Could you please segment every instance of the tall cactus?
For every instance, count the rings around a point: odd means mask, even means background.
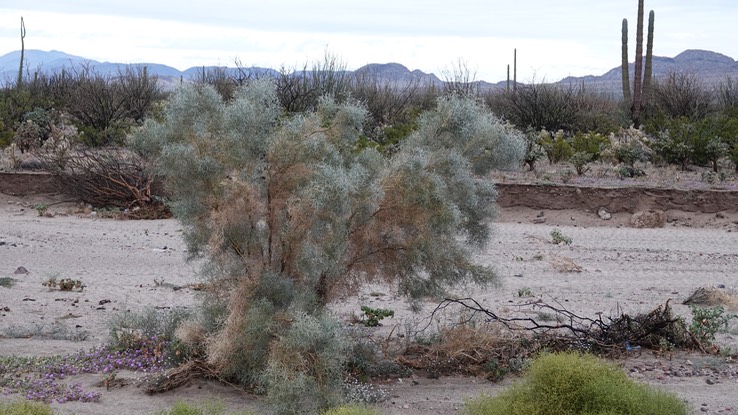
[[[646,109],[650,95],[652,76],[652,65],[653,43],[654,23],[655,15],[652,9],[649,14],[646,56],[642,91],[643,98],[642,99],[642,106]]]
[[[622,22],[622,61],[621,65],[622,73],[622,80],[623,98],[625,103],[631,102],[632,98],[631,95],[629,77],[629,68],[628,45],[628,23],[625,17]]]
[[[649,12],[648,41],[646,54],[645,75],[643,68],[643,6],[644,0],[639,0],[638,5],[638,15],[636,33],[636,41],[635,66],[633,82],[633,89],[631,111],[633,126],[637,128],[641,125],[641,113],[648,98],[652,75],[653,28],[654,22],[654,11]],[[624,99],[627,104],[631,99],[627,59],[627,20],[624,18],[622,31],[623,41],[622,52],[623,60],[622,67],[623,91]]]
[[[22,87],[22,79],[24,59],[24,40],[26,33],[23,17],[21,17],[21,49],[19,69],[16,88],[21,89]]]
[[[638,12],[636,34],[635,66],[634,77],[634,82],[633,101],[631,109],[633,123],[635,128],[640,127],[640,115],[642,103],[642,87],[643,65],[643,16],[644,0],[638,0]]]

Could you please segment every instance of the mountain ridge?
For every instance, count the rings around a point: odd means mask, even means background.
[[[278,73],[275,69],[259,67],[237,68],[218,66],[199,66],[188,68],[183,71],[167,65],[147,62],[129,63],[101,62],[55,50],[45,51],[32,49],[25,51],[24,64],[26,72],[41,71],[48,74],[59,71],[63,68],[74,68],[80,65],[89,67],[104,75],[115,75],[131,66],[147,66],[150,73],[170,82],[193,78],[204,70],[219,68],[234,74],[240,71],[248,73],[268,73],[274,75]],[[715,87],[729,76],[738,77],[738,61],[726,55],[708,50],[688,49],[673,57],[653,56],[653,76],[658,79],[672,72],[696,73],[707,87]],[[442,85],[444,81],[434,74],[415,69],[411,70],[401,63],[390,62],[386,63],[371,63],[349,72],[355,75],[369,76],[385,82],[400,84],[411,80]],[[570,76],[553,83],[586,86],[601,92],[616,93],[621,90],[621,70],[619,65],[600,75]],[[0,82],[13,82],[17,74],[20,61],[20,51],[14,51],[0,56]],[[506,80],[493,83],[483,80],[476,80],[481,89],[506,88]],[[635,64],[632,61],[629,65],[632,79]]]

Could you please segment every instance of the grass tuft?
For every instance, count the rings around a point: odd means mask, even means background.
[[[685,415],[689,412],[686,404],[674,395],[654,389],[629,379],[623,370],[615,365],[607,363],[593,356],[568,352],[570,353],[546,354],[536,359],[521,382],[494,397],[482,396],[466,403],[466,411],[468,415],[494,415],[498,414],[513,415],[596,414]]]
[[[53,415],[50,405],[42,403],[23,400],[7,403],[0,403],[0,414],[7,415]]]

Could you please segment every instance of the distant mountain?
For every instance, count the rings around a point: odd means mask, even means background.
[[[673,58],[653,56],[652,73],[656,79],[663,78],[674,72],[692,74],[697,75],[706,88],[716,88],[729,77],[738,79],[738,61],[719,53],[703,50],[686,50]],[[621,67],[617,66],[600,76],[567,77],[561,80],[559,84],[583,85],[597,91],[622,95],[622,80]],[[631,81],[632,82],[635,63],[631,62],[629,66]]]
[[[183,79],[187,80],[194,79],[205,71],[220,70],[231,76],[266,75],[275,76],[279,73],[275,69],[255,67],[249,68],[235,68],[208,66],[202,67],[194,67],[181,71],[169,66],[153,63],[134,63],[130,64],[103,62],[92,60],[58,51],[26,50],[24,60],[24,66],[27,73],[42,72],[47,74],[58,72],[63,68],[79,68],[84,64],[101,74],[115,76],[129,66],[147,66],[150,73],[158,76],[164,85],[172,85]],[[698,75],[707,87],[715,87],[728,77],[738,78],[738,62],[732,58],[715,52],[700,50],[687,50],[672,58],[653,56],[653,74],[657,79],[662,78],[672,72],[691,73]],[[445,82],[432,73],[428,74],[418,70],[411,70],[399,63],[372,63],[353,71],[354,76],[369,77],[391,84],[401,86],[411,81],[441,86]],[[617,95],[622,90],[621,81],[621,70],[619,65],[599,76],[566,77],[557,83],[564,85],[583,85],[599,92]],[[0,84],[14,81],[19,67],[20,51],[14,51],[0,57]],[[483,81],[476,81],[482,90],[505,88],[505,80],[493,84]],[[630,63],[631,80],[634,72],[634,63]]]

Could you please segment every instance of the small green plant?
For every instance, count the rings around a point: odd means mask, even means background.
[[[382,309],[378,308],[376,309],[366,306],[362,306],[361,310],[364,314],[363,320],[365,325],[369,327],[374,327],[378,326],[380,321],[386,317],[394,317],[394,311],[387,309]]]
[[[737,317],[736,315],[725,314],[725,309],[721,306],[707,308],[691,305],[690,309],[693,315],[692,322],[688,329],[699,341],[708,344],[715,340],[716,333],[722,329],[727,329],[730,320]]]
[[[37,210],[39,216],[42,217],[47,213],[49,205],[45,203],[38,203],[33,206],[34,209]]]
[[[519,289],[518,290],[517,294],[518,296],[519,297],[532,297],[533,294],[532,293],[531,289],[528,287],[523,287]]]
[[[714,184],[717,178],[717,173],[713,172],[715,171],[709,170],[711,171],[706,171],[702,172],[701,177],[702,181],[712,185],[713,184]]]
[[[574,353],[544,354],[532,362],[522,381],[493,397],[483,396],[466,402],[466,415],[479,415],[580,414],[631,414],[654,415],[687,415],[688,406],[679,397],[631,380],[621,368],[613,364],[609,364],[593,356]]]
[[[537,315],[537,319],[540,321],[546,322],[557,321],[558,319],[553,313],[543,312],[538,312]]]
[[[0,403],[0,414],[7,415],[52,415],[53,413],[49,404],[46,403],[36,402],[25,400],[19,400],[14,402],[8,402]]]
[[[365,406],[355,405],[345,405],[343,406],[337,407],[329,410],[323,413],[323,415],[380,415],[380,412]]]
[[[580,176],[587,172],[590,169],[588,164],[593,160],[593,154],[586,152],[575,152],[569,160],[574,167],[578,175]]]
[[[569,182],[573,176],[573,174],[572,170],[568,169],[561,170],[559,174],[561,181],[565,184]]]
[[[647,174],[642,170],[626,164],[622,164],[618,166],[617,171],[618,176],[620,179],[629,178],[633,178],[642,177]]]
[[[490,380],[495,381],[502,380],[509,371],[505,366],[500,364],[500,363],[497,359],[493,359],[488,361],[483,364],[483,369],[487,372],[487,376]]]
[[[0,287],[9,288],[10,288],[15,284],[16,280],[10,277],[0,277]]]
[[[198,404],[192,404],[180,401],[177,401],[171,409],[159,411],[155,415],[236,415],[251,415],[256,413],[249,411],[241,411],[235,412],[227,411],[224,404],[219,401],[208,401]]]
[[[562,244],[569,245],[572,243],[572,238],[569,237],[563,234],[560,229],[556,228],[554,228],[550,233],[550,235],[552,239],[552,243],[558,245]]]
[[[76,290],[83,291],[86,286],[82,282],[81,280],[74,280],[70,278],[62,278],[61,280],[57,280],[56,277],[52,277],[41,285],[51,288],[52,289],[57,288],[62,291],[71,291]]]

